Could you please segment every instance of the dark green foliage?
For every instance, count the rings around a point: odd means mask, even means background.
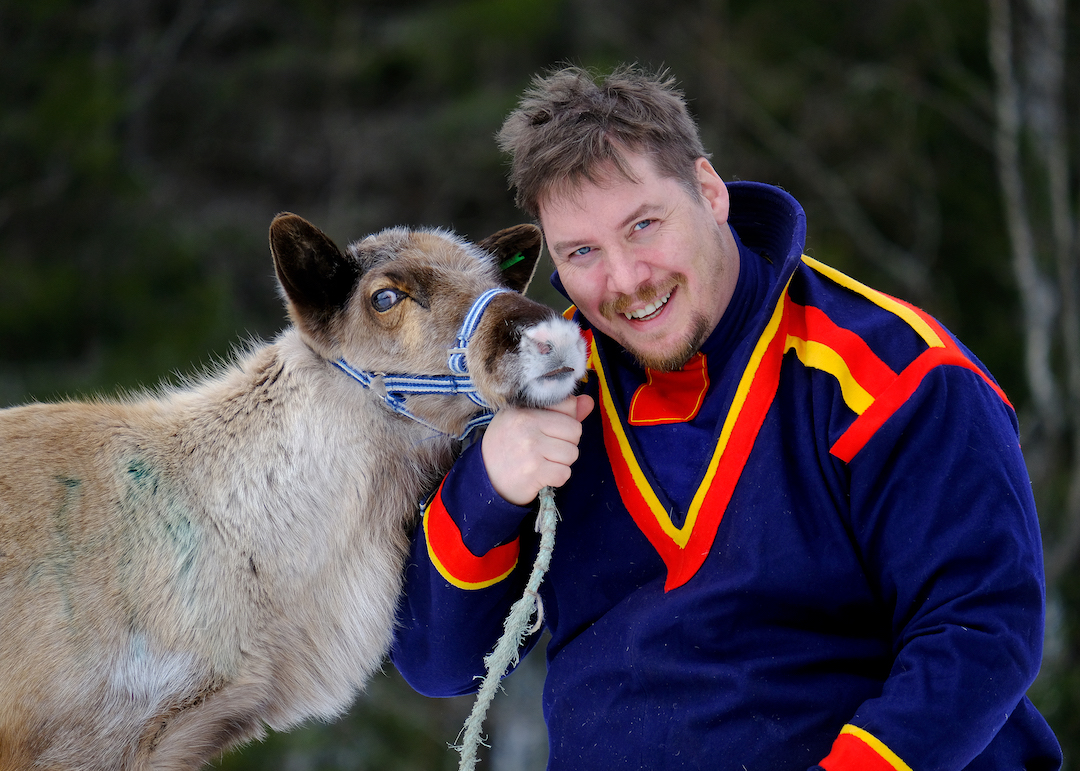
[[[267,228],[275,213],[292,210],[316,224],[340,245],[386,225],[445,225],[475,240],[526,218],[514,209],[493,135],[534,72],[568,61],[604,69],[624,60],[670,69],[685,88],[722,177],[779,183],[805,203],[809,218],[808,252],[862,280],[916,302],[942,318],[992,369],[1025,418],[1027,401],[1022,322],[994,162],[994,84],[987,51],[987,6],[983,0],[886,0],[880,2],[765,0],[241,0],[0,0],[0,405],[155,384],[211,364],[249,337],[271,337],[285,322],[267,246]],[[226,769],[430,769],[455,767],[457,757],[448,750],[468,707],[425,700],[388,675],[341,722],[275,737],[222,761]],[[1033,692],[1074,754],[1080,745],[1080,580],[1075,565],[1054,589],[1051,677]],[[1065,485],[1059,474],[1037,488],[1044,517],[1061,508]],[[1067,8],[1068,84],[1077,82],[1076,2]],[[559,307],[542,265],[531,293]],[[1077,91],[1066,96],[1076,164]]]

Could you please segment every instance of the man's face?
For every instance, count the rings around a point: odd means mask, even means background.
[[[678,369],[688,360],[717,325],[732,296],[738,273],[738,250],[726,222],[728,209],[727,189],[704,157],[696,165],[700,195],[693,197],[677,179],[658,176],[650,159],[638,154],[627,154],[626,159],[637,181],[631,181],[612,171],[599,185],[587,181],[569,192],[551,196],[540,205],[540,217],[548,247],[567,293],[593,327],[617,341],[647,367],[660,370]]]

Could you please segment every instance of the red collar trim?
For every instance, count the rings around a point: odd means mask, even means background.
[[[633,395],[628,411],[627,423],[634,426],[645,426],[689,422],[699,413],[710,384],[705,355],[698,351],[682,369],[670,373],[647,369],[647,382],[639,387]]]

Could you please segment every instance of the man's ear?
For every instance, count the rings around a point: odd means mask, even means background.
[[[540,229],[533,224],[520,224],[497,232],[479,242],[478,246],[491,253],[497,261],[505,284],[513,290],[524,293],[534,274],[541,254],[542,236]]]
[[[729,198],[726,186],[707,158],[697,158],[695,165],[695,170],[700,190],[717,223],[721,225],[727,223],[729,212]]]
[[[288,212],[276,216],[270,225],[269,240],[278,280],[288,301],[294,321],[315,335],[323,332],[329,321],[346,306],[360,275],[359,265],[341,252],[331,239],[300,216]]]

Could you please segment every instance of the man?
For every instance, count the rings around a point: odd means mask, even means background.
[[[541,592],[549,640],[544,710],[549,732],[551,769],[684,769],[872,771],[895,769],[1057,769],[1061,751],[1048,726],[1024,695],[1040,667],[1044,596],[1038,524],[1010,404],[984,367],[932,317],[803,256],[804,214],[796,201],[779,189],[750,182],[725,185],[711,165],[680,95],[669,80],[623,67],[599,84],[573,67],[537,80],[500,132],[520,206],[540,221],[562,287],[590,341],[588,392],[551,409],[499,412],[480,443],[466,450],[427,506],[408,575],[393,660],[408,681],[423,694],[445,696],[472,692],[536,554],[532,503],[542,486],[558,485],[559,526],[553,559]]]

